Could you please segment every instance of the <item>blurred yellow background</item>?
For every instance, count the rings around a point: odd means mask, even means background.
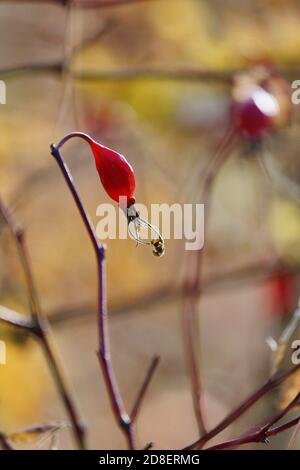
[[[1,195],[26,230],[32,264],[43,309],[52,320],[56,341],[80,408],[89,426],[89,447],[94,448],[124,448],[124,440],[113,419],[96,356],[96,268],[93,253],[76,209],[49,150],[50,145],[72,130],[81,130],[125,155],[135,170],[137,182],[136,200],[149,206],[153,203],[196,202],[200,191],[200,176],[227,127],[230,86],[228,79],[233,72],[260,58],[271,59],[290,81],[299,75],[300,25],[300,4],[296,1],[149,0],[119,7],[90,9],[21,2],[0,2],[0,78],[6,82],[8,103],[0,106],[0,179]],[[199,308],[200,330],[206,413],[210,426],[217,423],[232,407],[263,381],[269,366],[270,355],[265,337],[279,333],[281,319],[268,314],[268,286],[259,278],[226,280],[226,274],[247,267],[272,264],[278,257],[296,270],[300,261],[299,208],[295,201],[275,191],[254,154],[245,156],[243,148],[237,148],[218,177],[212,203],[211,221],[206,241],[205,279],[222,279],[209,285]],[[161,355],[161,363],[148,391],[137,426],[139,446],[151,441],[158,448],[179,448],[194,440],[197,435],[182,344],[180,286],[183,274],[184,246],[182,241],[167,240],[165,257],[157,259],[146,248],[138,247],[130,240],[107,240],[107,281],[113,361],[126,403],[132,404],[145,369],[153,354]],[[7,366],[0,365],[0,430],[10,432],[35,423],[66,420],[45,361],[37,343],[4,326],[0,333],[7,342]],[[99,203],[110,201],[100,185],[88,147],[78,140],[66,145],[63,151],[92,220],[97,223],[96,208]],[[0,303],[28,315],[26,290],[15,247],[6,229],[0,226]],[[298,153],[299,109],[294,105],[292,126],[272,137],[271,152],[285,173],[300,183],[300,169]],[[175,74],[177,70],[213,70],[211,78],[184,78]],[[73,444],[67,429],[60,434],[60,448],[71,448]],[[234,428],[235,432],[254,422],[253,413],[242,418]],[[267,401],[255,409],[257,419],[273,405]],[[160,70],[175,70],[174,78],[160,75]],[[136,77],[124,77],[129,70],[136,70]],[[59,63],[62,69],[59,73],[50,65]],[[273,446],[281,445],[281,437],[272,441]],[[23,72],[14,68],[28,66]]]

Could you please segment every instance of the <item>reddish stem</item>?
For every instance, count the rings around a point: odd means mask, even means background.
[[[231,449],[249,443],[266,443],[268,438],[269,437],[284,431],[294,425],[298,423],[299,417],[281,425],[275,428],[272,428],[273,425],[281,419],[293,408],[299,404],[300,391],[295,397],[289,404],[289,405],[269,418],[265,424],[257,426],[249,431],[244,435],[238,438],[227,441],[208,448],[205,450],[220,450]]]
[[[189,450],[196,448],[201,448],[210,440],[220,433],[236,420],[250,408],[259,400],[269,392],[278,386],[300,369],[300,364],[287,371],[278,376],[276,375],[271,377],[268,381],[252,394],[235,409],[231,412],[216,426],[210,431],[184,449]]]
[[[140,409],[143,400],[151,380],[160,360],[159,356],[154,356],[147,371],[143,382],[141,387],[139,391],[134,405],[130,415],[131,417],[132,422],[134,422]]]
[[[194,410],[200,435],[206,432],[205,420],[203,416],[202,395],[202,389],[198,356],[196,349],[198,328],[196,314],[197,316],[197,303],[199,299],[199,286],[201,285],[203,257],[203,248],[199,248],[194,255],[192,252],[188,254],[187,270],[183,286],[183,302],[182,317],[183,333],[187,363],[190,374]],[[205,204],[206,214],[205,226],[207,226],[210,207],[210,201],[214,182],[222,165],[228,156],[235,136],[235,131],[231,128],[225,135],[217,149],[211,165],[206,172],[204,179],[204,185],[201,198],[201,202]]]

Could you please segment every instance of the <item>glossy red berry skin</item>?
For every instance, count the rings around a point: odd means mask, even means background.
[[[101,145],[92,140],[89,143],[95,159],[96,166],[102,185],[109,196],[115,201],[119,203],[120,197],[126,197],[128,207],[135,202],[134,192],[135,190],[135,177],[133,169],[124,156],[113,150]]]
[[[232,109],[232,113],[235,126],[238,131],[245,136],[255,139],[261,138],[265,133],[271,129],[272,125],[272,118],[261,111],[253,100],[250,97],[247,101],[239,103],[234,103]]]

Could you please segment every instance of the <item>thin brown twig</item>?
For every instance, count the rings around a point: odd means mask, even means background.
[[[201,295],[209,295],[216,292],[255,283],[264,282],[275,274],[293,273],[298,274],[300,271],[300,265],[291,266],[279,261],[267,263],[256,263],[248,264],[234,270],[226,270],[222,272],[205,277],[202,281]],[[110,304],[110,312],[115,314],[128,313],[133,313],[137,310],[143,309],[145,310],[158,304],[164,302],[171,302],[178,299],[182,296],[182,289],[173,281],[158,288],[155,288],[131,300],[124,300],[121,305],[119,302]],[[93,303],[88,301],[80,304],[74,304],[60,305],[49,313],[49,322],[54,325],[59,325],[72,320],[89,320],[94,314],[94,307]],[[198,298],[200,294],[199,290],[196,294]]]
[[[200,374],[200,365],[199,356],[197,352],[197,314],[197,303],[199,299],[199,285],[201,289],[203,271],[202,267],[203,263],[203,247],[201,247],[194,253],[188,253],[188,259],[186,273],[183,285],[183,298],[182,319],[183,333],[186,357],[190,376],[194,409],[200,436],[207,432],[203,412],[203,399],[202,386]],[[212,164],[208,168],[204,178],[204,187],[199,201],[205,205],[205,228],[207,229],[213,185],[216,178],[222,165],[225,161],[229,154],[230,149],[235,136],[235,131],[231,128],[225,135],[217,149],[216,153],[212,160]]]
[[[88,9],[107,8],[121,6],[125,6],[133,4],[137,4],[148,3],[155,1],[156,0],[9,0],[12,2],[23,4],[37,3],[46,4],[52,4],[64,7],[69,5],[71,3],[78,8],[83,9]],[[1,3],[7,3],[7,0],[1,0]]]
[[[210,440],[220,433],[236,420],[249,409],[258,401],[264,396],[285,381],[300,369],[300,364],[299,364],[285,372],[280,375],[273,376],[245,400],[235,409],[231,412],[217,425],[211,430],[199,439],[194,442],[186,447],[185,450],[190,450],[196,448],[202,448]]]
[[[196,447],[202,448],[205,444],[235,421],[261,398],[266,394],[278,386],[299,370],[300,365],[298,365],[279,376],[273,377],[269,380],[242,403],[238,408],[233,411],[219,424],[200,439],[185,448],[187,449],[192,449]],[[268,431],[268,436],[274,435],[285,429],[293,426],[299,418],[288,423],[286,423],[276,428],[274,428]],[[13,326],[16,326],[16,319],[23,316],[19,314],[14,316]],[[24,326],[23,319],[18,326],[22,328]],[[5,320],[9,324],[9,317],[7,314]],[[1,317],[1,308],[0,310],[0,319]],[[26,330],[27,326],[25,326]]]
[[[2,320],[31,332],[39,340],[58,390],[59,395],[71,422],[75,441],[80,449],[85,449],[85,429],[81,418],[76,408],[75,403],[55,351],[48,320],[43,314],[40,306],[27,250],[24,231],[15,221],[7,206],[0,199],[0,214],[11,233],[16,245],[24,274],[27,288],[31,314],[31,320],[21,318],[17,314],[5,309],[1,308],[0,313],[1,313],[0,320]]]
[[[133,4],[138,5],[136,4],[149,3],[150,3],[156,0],[154,0],[72,0],[77,7],[80,8],[86,9],[105,8],[116,7],[125,6]]]
[[[95,82],[111,80],[121,81],[134,80],[147,80],[151,79],[160,80],[171,80],[190,81],[209,80],[231,84],[233,77],[237,70],[219,71],[210,69],[191,67],[177,67],[155,66],[141,66],[137,67],[108,70],[89,69],[91,70],[70,70],[73,79],[80,81]],[[55,60],[57,61],[28,63],[0,69],[0,75],[4,78],[17,78],[25,75],[38,74],[52,74],[60,76],[64,69],[64,62],[61,60]]]
[[[298,392],[294,399],[282,410],[276,413],[270,418],[262,425],[256,426],[246,433],[240,437],[227,441],[221,443],[210,447],[205,450],[222,450],[235,448],[239,446],[251,443],[264,443],[268,442],[268,437],[272,436],[281,432],[292,426],[291,423],[295,424],[299,421],[299,417],[295,420],[293,420],[280,426],[276,428],[272,428],[272,426],[285,416],[288,412],[292,410],[295,406],[299,405],[300,392]]]
[[[22,330],[26,330],[29,333],[34,334],[34,332],[37,326],[35,321],[31,319],[28,319],[23,315],[13,310],[8,308],[1,305],[0,306],[0,320],[8,325],[15,327],[16,327]]]
[[[290,420],[288,423],[285,423],[286,426],[285,429],[288,429],[287,425],[289,425],[289,427],[293,427],[294,425],[296,426],[288,443],[288,447],[287,445],[288,450],[290,450],[294,449],[296,444],[296,440],[300,430],[300,416],[299,416],[293,420],[292,419],[293,423],[292,424]]]
[[[267,437],[268,437],[279,434],[280,433],[295,426],[297,424],[299,424],[300,420],[300,416],[297,417],[285,423],[271,429],[267,431]]]
[[[153,445],[152,441],[151,443],[150,441],[143,449],[143,450],[147,450],[145,451],[152,449]]]
[[[54,432],[62,429],[65,427],[65,423],[49,422],[48,423],[44,423],[35,425],[19,430],[15,432],[10,433],[7,437],[12,440],[16,440],[21,436],[27,434],[41,434],[49,432]]]
[[[55,436],[57,432],[65,427],[65,423],[54,423],[48,422],[50,423],[45,423],[36,425],[7,434],[0,432],[0,446],[5,450],[18,450],[12,444],[21,441],[22,443],[26,439],[26,435],[30,437],[32,435],[41,435],[49,433]]]
[[[13,446],[10,442],[6,435],[5,434],[0,432],[0,448],[1,446],[3,450],[15,450]]]
[[[239,73],[242,69],[234,69],[218,70],[201,67],[187,66],[172,66],[174,67],[145,65],[146,66],[107,70],[95,69],[91,68],[86,70],[72,69],[70,71],[72,78],[78,81],[99,82],[111,80],[116,81],[141,80],[159,80],[192,81],[208,81],[231,86],[235,75]],[[0,76],[4,78],[18,78],[25,75],[48,74],[53,74],[60,77],[64,69],[64,61],[59,59],[53,61],[33,62],[0,68]],[[279,68],[279,72],[288,79],[292,81],[299,76],[299,65],[292,68]],[[81,50],[80,45],[76,47],[76,51]]]
[[[139,411],[141,407],[142,402],[144,398],[149,385],[155,371],[159,363],[160,357],[158,356],[154,356],[147,371],[146,372],[144,380],[140,389],[137,395],[134,405],[130,414],[132,422],[134,422],[135,421]]]
[[[40,317],[40,308],[37,294],[32,274],[27,251],[25,243],[25,236],[23,228],[18,224],[14,220],[8,207],[7,207],[0,198],[0,215],[5,223],[9,229],[12,237],[14,239],[18,254],[24,274],[26,286],[28,292],[29,306],[32,313],[33,319],[37,321],[38,317]]]

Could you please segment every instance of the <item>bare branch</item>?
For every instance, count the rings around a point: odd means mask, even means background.
[[[297,417],[283,424],[273,428],[268,431],[267,434],[269,436],[277,435],[277,434],[282,432],[294,426],[299,424],[300,420],[300,416]]]
[[[134,405],[130,415],[131,417],[132,422],[134,422],[140,409],[143,400],[149,385],[156,369],[159,363],[160,357],[158,356],[154,356],[147,371],[143,382],[141,387],[139,391]]]
[[[295,448],[297,437],[299,433],[300,429],[300,418],[298,415],[298,417],[284,424],[285,426],[284,430],[289,428],[290,427],[296,426],[288,443],[288,447],[287,445],[288,450],[291,450]],[[272,430],[276,432],[276,428]],[[277,434],[277,432],[274,433]],[[277,429],[278,431],[278,426]]]
[[[30,319],[26,318],[26,316],[18,313],[13,310],[1,305],[0,308],[0,321],[1,321],[11,326],[20,328],[21,329],[25,330],[30,333],[35,334],[36,329],[37,325],[36,322]]]
[[[6,435],[0,432],[0,445],[3,449],[4,450],[15,450],[11,443],[10,444],[9,440]]]
[[[206,81],[221,82],[231,84],[233,76],[238,70],[221,71],[192,67],[180,67],[150,66],[136,67],[128,69],[100,70],[71,70],[69,71],[72,78],[79,81],[98,82],[110,80],[118,81],[139,80],[146,80],[150,79],[161,80],[199,81]],[[64,62],[59,60],[58,61],[35,63],[31,63],[0,69],[0,76],[6,78],[17,78],[25,75],[38,74],[43,74],[47,73],[60,76],[64,68]]]
[[[294,374],[300,369],[300,364],[287,371],[279,375],[272,376],[268,381],[252,394],[245,400],[234,410],[230,413],[216,426],[214,428],[199,439],[185,448],[186,449],[202,448],[206,443],[225,429],[236,420],[249,409],[258,401],[269,392],[281,384]]]
[[[78,8],[85,9],[110,8],[110,7],[125,6],[132,4],[136,4],[149,3],[156,0],[9,0],[18,4],[42,3],[43,4],[52,4],[64,7],[70,4]],[[6,3],[8,0],[1,0],[1,3]]]
[[[0,446],[5,450],[17,450],[12,443],[25,442],[33,436],[37,436],[50,433],[52,434],[52,437],[56,435],[57,431],[62,429],[67,425],[64,423],[45,423],[43,424],[36,425],[14,432],[13,432],[8,435],[0,432]]]
[[[231,449],[245,444],[258,442],[266,443],[269,436],[277,434],[291,427],[291,423],[295,424],[298,423],[299,417],[298,418],[276,428],[272,428],[272,426],[286,415],[290,411],[299,404],[300,391],[291,402],[282,410],[278,412],[271,417],[267,421],[264,425],[259,425],[252,429],[242,436],[238,438],[227,441],[208,448],[205,450],[218,450]]]
[[[70,75],[74,80],[91,82],[114,81],[145,80],[167,80],[195,82],[202,81],[216,83],[220,83],[231,86],[234,76],[240,72],[240,69],[219,70],[200,67],[188,66],[177,66],[173,67],[159,66],[149,66],[136,67],[108,70],[91,69],[89,70],[69,70]],[[48,74],[53,74],[60,77],[64,69],[64,62],[60,60],[48,62],[37,62],[18,65],[11,67],[5,67],[0,70],[0,76],[7,79],[21,77],[25,75]],[[300,71],[300,65],[292,69],[286,68],[279,69],[279,73],[286,76],[287,79],[292,80],[296,79],[299,75]],[[76,49],[77,52],[81,48],[80,45]]]
[[[201,293],[199,288],[194,296],[210,295],[219,291],[236,288],[245,285],[264,282],[275,274],[294,273],[296,274],[300,272],[300,265],[289,265],[277,260],[269,263],[256,263],[248,264],[239,268],[222,272],[208,276],[202,280]],[[182,289],[173,281],[158,288],[155,288],[131,300],[121,303],[111,304],[110,311],[115,314],[131,313],[136,310],[149,308],[164,302],[170,302],[176,300],[182,296]],[[70,304],[58,306],[56,309],[49,313],[49,320],[52,325],[61,325],[69,321],[80,319],[89,320],[94,314],[94,305],[90,302],[84,302],[81,304]]]
[[[75,405],[71,392],[66,382],[64,374],[56,355],[52,339],[48,320],[42,313],[39,302],[26,246],[24,232],[15,221],[7,206],[0,199],[0,214],[4,221],[7,225],[15,242],[24,273],[26,283],[27,287],[33,324],[24,323],[25,320],[14,312],[2,309],[3,319],[8,323],[13,324],[33,333],[40,342],[57,386],[58,392],[67,412],[71,422],[75,440],[81,449],[85,449],[85,433],[83,424]]]
[[[22,227],[15,222],[7,206],[0,200],[0,216],[9,229],[14,240],[22,267],[24,273],[26,285],[28,291],[29,305],[34,319],[38,324],[40,308],[37,294],[31,270],[29,261],[29,257],[26,249],[24,231]]]

